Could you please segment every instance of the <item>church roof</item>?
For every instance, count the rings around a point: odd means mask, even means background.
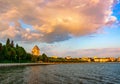
[[[38,46],[36,44],[33,48],[33,49],[40,50]]]

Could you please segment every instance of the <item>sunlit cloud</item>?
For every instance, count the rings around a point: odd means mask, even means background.
[[[22,41],[36,41],[47,42],[49,43],[62,41],[70,39],[73,36],[82,36],[92,34],[98,32],[102,27],[113,24],[118,19],[114,16],[112,16],[112,7],[115,2],[115,0],[11,0],[13,1],[7,0],[0,0],[0,31],[1,35],[0,38],[8,38],[18,39]],[[22,28],[20,22],[19,24],[19,20],[22,20],[25,24],[29,24],[33,28],[32,30],[28,28],[26,29]],[[10,24],[11,22],[15,24],[11,26]]]

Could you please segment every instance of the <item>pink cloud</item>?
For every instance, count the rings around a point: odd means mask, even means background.
[[[16,39],[16,38],[20,37],[22,41],[23,40],[29,41],[32,40],[39,39],[39,41],[49,42],[55,42],[60,41],[67,40],[71,38],[71,36],[79,36],[88,35],[94,33],[95,33],[104,26],[111,24],[117,20],[118,19],[114,16],[112,16],[112,7],[114,3],[114,0],[69,0],[47,0],[49,1],[43,0],[11,0],[13,1],[7,0],[0,0],[0,24],[2,24],[2,26],[1,25],[0,29],[2,32],[3,33],[1,38],[6,36],[8,37],[12,37]],[[30,30],[30,32],[27,31],[21,27],[19,32],[19,37],[16,32],[17,28],[21,26],[13,26],[14,27],[13,29],[9,28],[11,22],[14,22],[15,24],[20,20],[22,20],[27,24],[31,25],[33,28],[33,30]],[[6,34],[5,35],[6,29],[12,31],[10,32],[15,34],[14,35]],[[5,26],[5,30],[1,28],[3,27],[4,28]],[[38,32],[33,32],[33,31],[37,31]],[[3,24],[6,23],[5,25]]]

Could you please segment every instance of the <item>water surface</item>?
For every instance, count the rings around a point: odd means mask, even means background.
[[[120,84],[120,63],[81,63],[77,64],[64,64],[48,65],[32,66],[18,67],[14,67],[0,68],[0,84]]]

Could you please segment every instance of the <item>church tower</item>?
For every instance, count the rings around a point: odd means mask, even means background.
[[[40,54],[40,50],[38,46],[36,45],[35,45],[32,50],[32,54],[36,56],[39,56]]]

